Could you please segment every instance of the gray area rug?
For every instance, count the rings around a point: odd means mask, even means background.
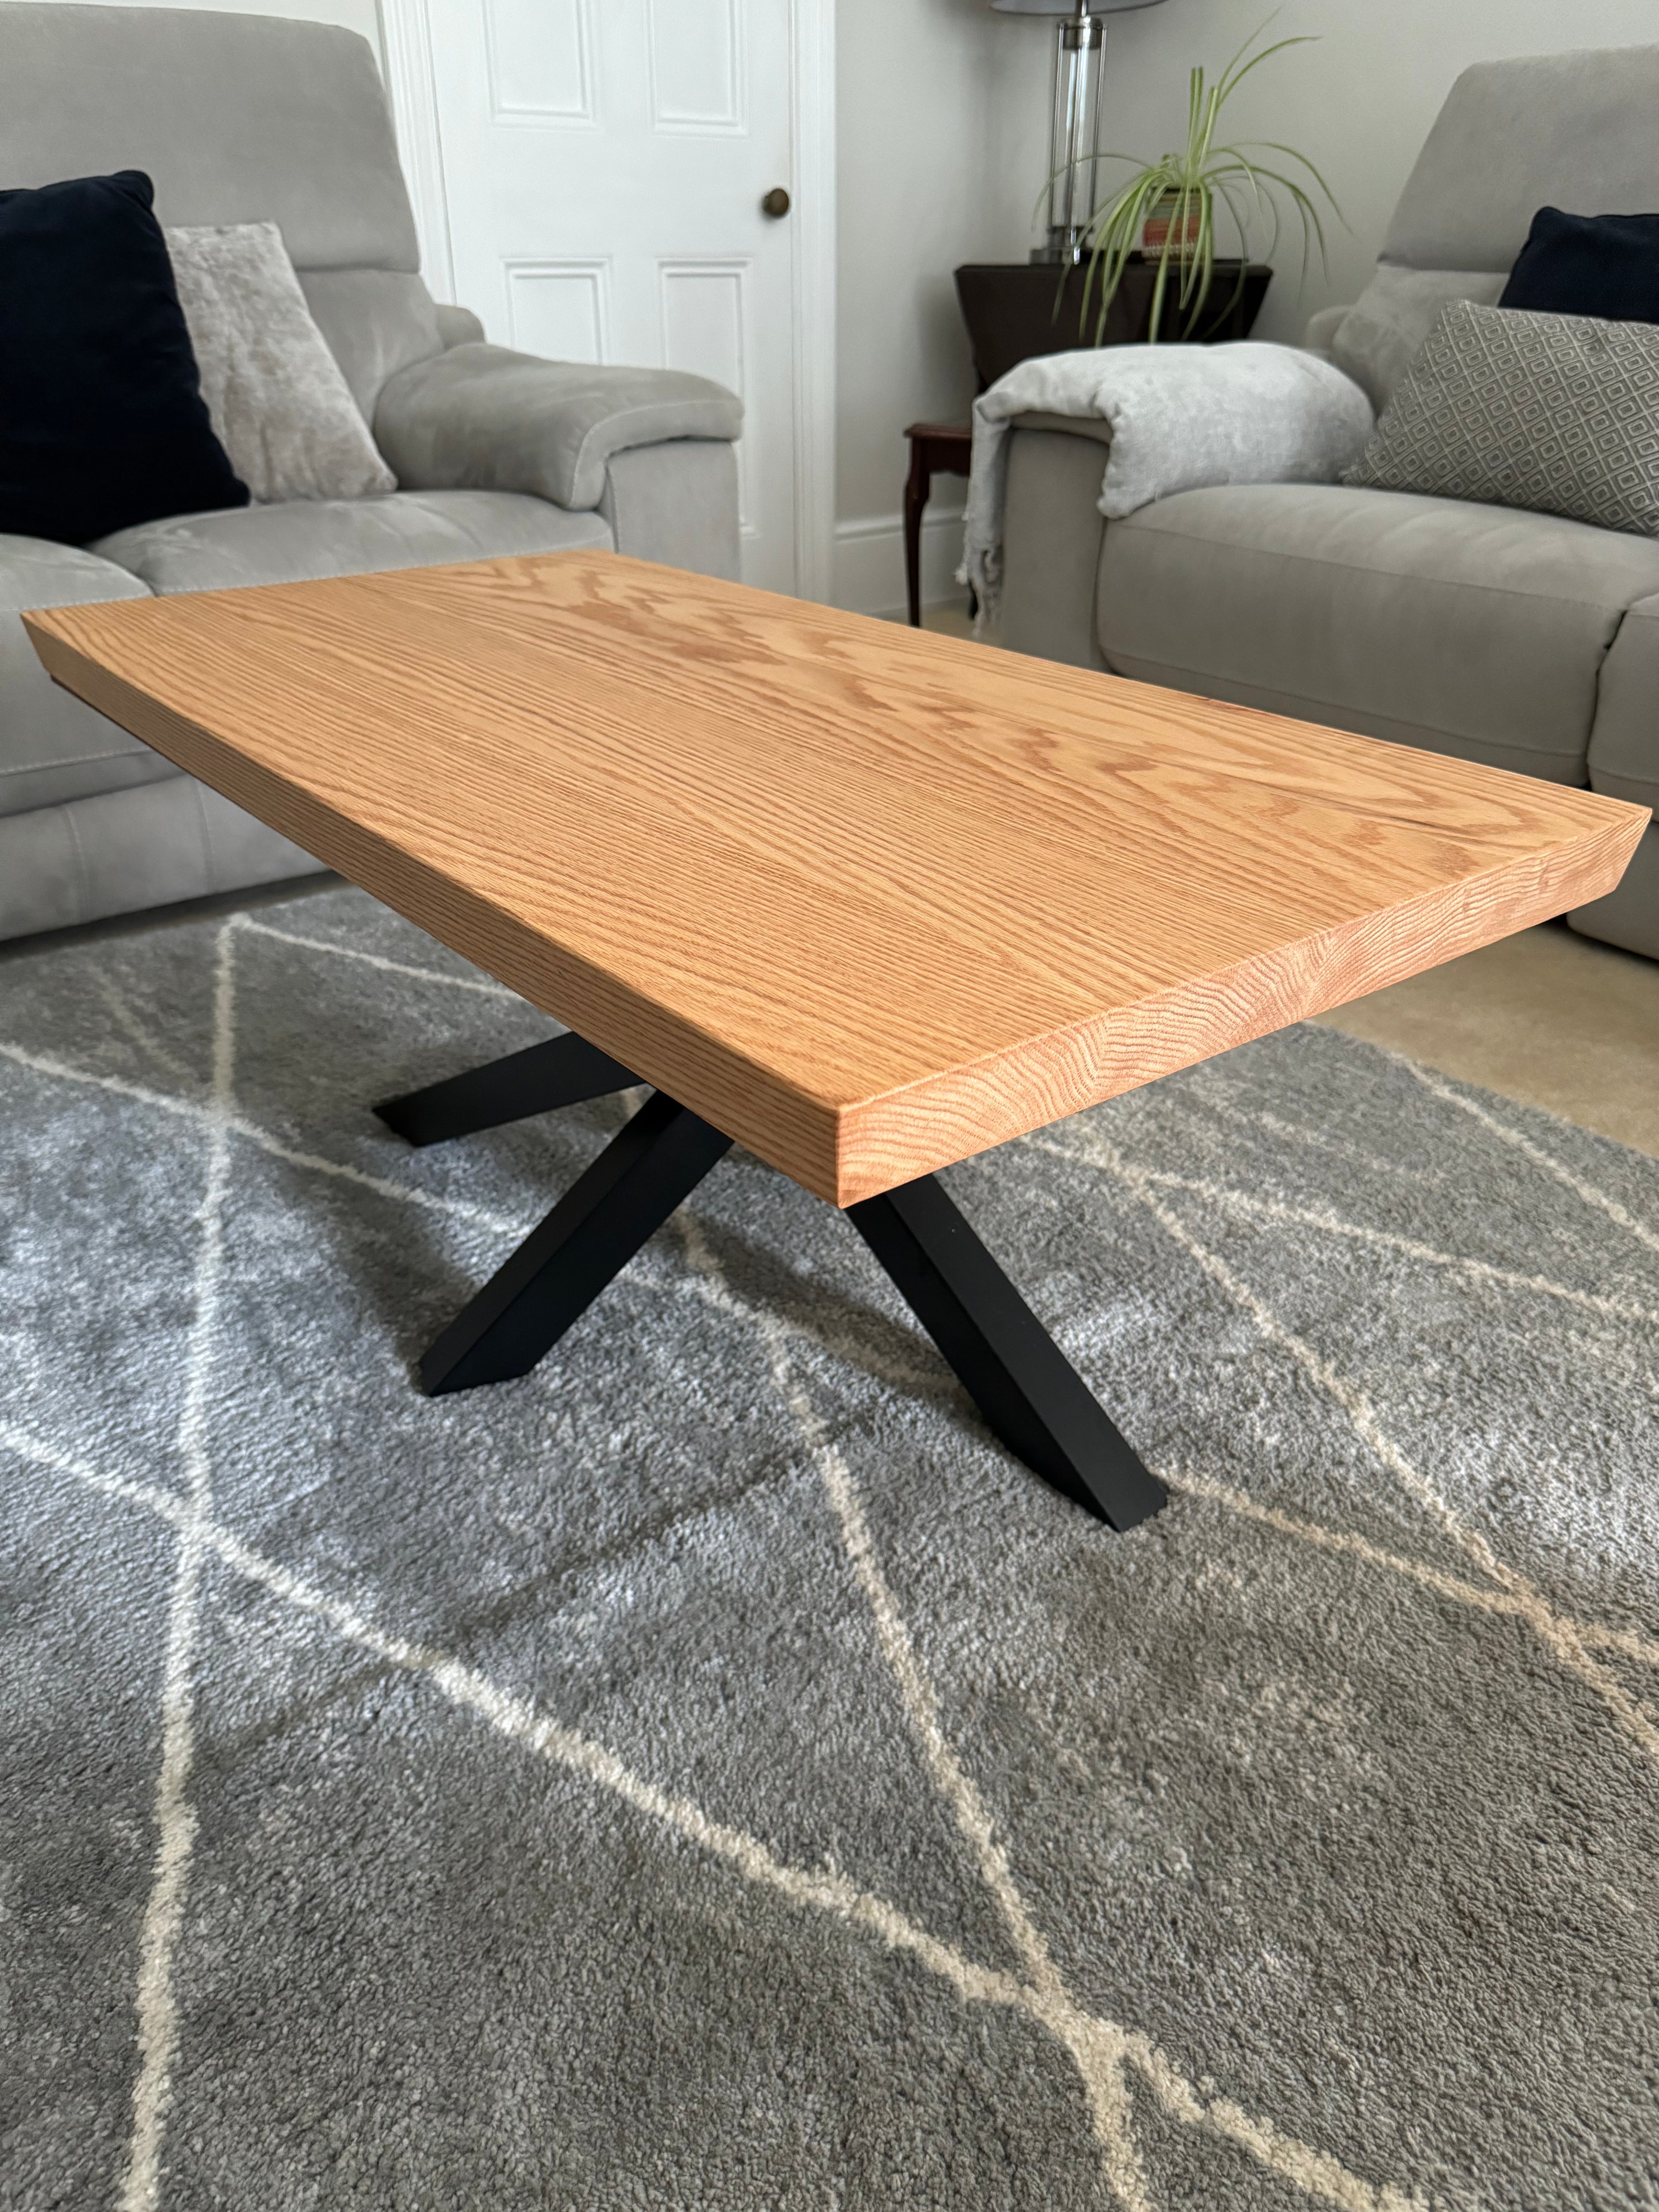
[[[1188,2208],[1654,2207],[1659,2148],[1659,1164],[1320,1030],[1296,1030],[952,1170],[949,1186],[1176,1497],[1158,1519],[1115,1537],[996,1447],[848,1224],[746,1155],[733,1155],[532,1377],[428,1402],[410,1362],[621,1121],[616,1099],[418,1156],[381,1131],[367,1102],[548,1034],[543,1019],[356,892],[47,952],[0,966],[3,1156],[0,2096],[7,2207],[305,2208]]]

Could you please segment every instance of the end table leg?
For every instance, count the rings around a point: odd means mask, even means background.
[[[921,627],[921,536],[922,516],[931,491],[931,472],[927,467],[921,442],[913,441],[911,465],[905,491],[903,521],[908,624],[912,627]]]
[[[426,1146],[634,1086],[639,1079],[617,1061],[571,1032],[376,1105],[373,1110],[388,1127],[415,1146]]]
[[[1125,1530],[1160,1510],[1168,1493],[1145,1468],[939,1183],[931,1175],[847,1209],[847,1214],[913,1309],[997,1436],[1033,1470],[1115,1528]]]

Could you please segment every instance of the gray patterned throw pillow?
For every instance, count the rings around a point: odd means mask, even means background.
[[[1563,516],[1631,533],[1659,537],[1659,326],[1490,307],[1460,301],[1446,308],[1396,390],[1362,457],[1342,477],[1344,483],[1509,506]]]

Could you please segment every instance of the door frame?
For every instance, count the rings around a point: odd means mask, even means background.
[[[794,559],[798,596],[826,603],[830,599],[834,538],[836,362],[836,107],[835,0],[789,0],[792,88],[793,276],[793,295]],[[435,298],[449,301],[454,289],[453,261],[428,0],[380,0],[386,81],[428,283]]]

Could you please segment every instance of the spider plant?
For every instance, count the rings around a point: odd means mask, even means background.
[[[1279,52],[1311,40],[1306,35],[1283,39],[1252,53],[1267,27],[1265,24],[1243,46],[1212,85],[1200,64],[1191,72],[1186,145],[1149,162],[1136,155],[1105,152],[1098,159],[1133,162],[1135,173],[1092,213],[1086,232],[1089,257],[1079,325],[1079,335],[1086,335],[1093,288],[1097,284],[1094,343],[1102,343],[1109,309],[1151,216],[1168,217],[1167,229],[1157,251],[1148,339],[1158,342],[1170,289],[1184,318],[1180,336],[1188,337],[1201,318],[1214,283],[1217,206],[1229,212],[1243,248],[1232,296],[1236,300],[1244,283],[1253,220],[1268,219],[1267,255],[1276,251],[1285,224],[1282,194],[1301,225],[1304,276],[1316,241],[1323,264],[1326,234],[1308,179],[1340,222],[1341,213],[1320,171],[1304,155],[1279,142],[1251,141],[1218,145],[1215,139],[1224,106],[1245,76]],[[1296,166],[1291,174],[1260,159],[1263,151]]]

